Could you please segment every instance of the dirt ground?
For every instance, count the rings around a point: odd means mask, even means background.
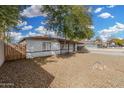
[[[122,56],[115,56],[90,53],[82,54],[77,54],[79,53],[71,55],[66,55],[55,57],[56,56],[45,58],[36,58],[32,60],[25,60],[13,62],[6,62],[0,69],[0,87],[48,87],[57,88],[55,87],[62,88],[67,88],[69,87],[74,88],[78,87],[79,88],[85,88],[89,87],[90,88],[95,87],[99,88],[108,87],[124,87],[124,57]]]

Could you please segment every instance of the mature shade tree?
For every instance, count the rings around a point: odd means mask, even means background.
[[[14,6],[10,5],[4,6],[6,5],[1,5],[0,8],[0,38],[4,40],[4,41],[8,41],[10,39],[7,35],[6,37],[6,32],[9,31],[10,28],[14,27],[18,24],[19,16],[19,6]]]
[[[89,26],[93,25],[92,24],[91,16],[88,12],[88,8],[87,8],[83,6],[69,5],[71,6],[61,5],[47,5],[42,7],[41,11],[46,14],[46,28],[47,26],[48,30],[52,30],[55,31],[60,34],[63,34],[65,38],[74,39],[78,40],[86,38],[90,39],[94,34],[92,30]]]

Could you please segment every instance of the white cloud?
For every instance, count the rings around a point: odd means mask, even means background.
[[[89,13],[91,13],[93,9],[92,7],[89,7],[88,10]]]
[[[94,29],[96,28],[92,25],[91,26],[87,26],[89,27],[87,28]]]
[[[41,34],[40,33],[30,32],[29,32],[27,36],[40,36]]]
[[[124,24],[120,23],[117,22],[114,26],[107,28],[109,29],[104,29],[100,31],[100,36],[103,40],[107,39],[112,36],[112,35],[122,31],[124,31]]]
[[[56,33],[54,31],[50,31],[48,30],[43,26],[40,26],[34,30],[36,31],[42,35],[47,35],[51,36],[56,37]]]
[[[105,29],[101,30],[101,32],[102,34],[115,33],[122,31],[124,31],[124,24],[120,23],[117,22],[114,26],[110,27],[107,29]]]
[[[115,17],[110,14],[111,13],[106,12],[104,13],[103,13],[97,16],[104,19],[109,18],[113,18]]]
[[[96,13],[100,12],[104,9],[102,8],[98,8],[93,12]]]
[[[49,31],[43,26],[40,26],[34,30],[43,35],[49,35],[47,34],[51,31]]]
[[[23,36],[21,32],[9,32],[9,36],[14,39],[15,42],[18,41],[23,38]]]
[[[18,26],[26,26],[27,25],[27,21],[23,21],[19,20]]]
[[[24,30],[31,30],[33,27],[30,25],[26,26],[25,26],[21,29]]]
[[[111,34],[107,34],[105,35],[100,35],[100,37],[104,42],[108,40],[112,35]]]
[[[29,18],[33,17],[42,16],[46,16],[46,14],[41,13],[41,10],[42,6],[40,5],[33,5],[25,9],[20,13],[22,15],[20,16],[31,17]]]
[[[43,21],[42,22],[41,20],[41,24],[44,25],[47,23]]]
[[[35,36],[37,34],[33,32],[29,32],[28,35],[29,36]]]
[[[35,31],[42,32],[43,31],[47,31],[47,29],[43,26],[39,26],[39,27],[35,29]]]
[[[106,7],[111,8],[115,7],[115,5],[114,5],[110,5]]]
[[[116,23],[116,27],[121,30],[124,30],[124,24],[117,22]]]

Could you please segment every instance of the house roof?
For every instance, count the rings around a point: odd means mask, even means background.
[[[18,42],[20,43],[26,40],[57,40],[62,43],[62,42],[66,42],[65,41],[70,43],[74,43],[83,44],[82,42],[75,41],[67,39],[59,38],[55,37],[43,36],[33,36],[31,37],[26,37],[24,38],[20,41]]]

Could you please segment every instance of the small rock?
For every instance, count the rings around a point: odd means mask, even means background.
[[[96,70],[101,70],[101,71],[106,69],[106,65],[105,65],[101,62],[98,61],[94,63],[92,67],[93,70],[98,69]]]

